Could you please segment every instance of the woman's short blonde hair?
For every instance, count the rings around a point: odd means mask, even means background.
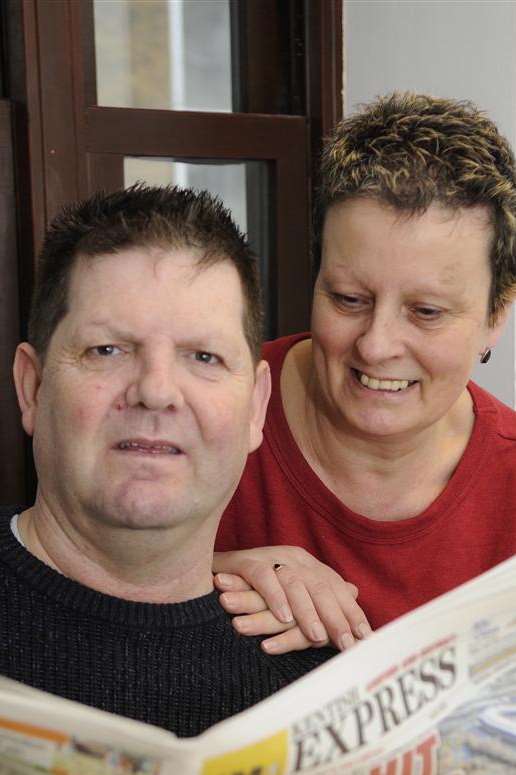
[[[423,213],[433,201],[451,209],[484,205],[491,215],[494,233],[490,258],[492,273],[489,313],[493,321],[498,313],[513,298],[516,287],[516,178],[514,157],[508,142],[498,131],[495,125],[471,102],[437,98],[421,94],[395,92],[362,107],[361,111],[342,121],[326,141],[322,156],[321,177],[316,210],[314,257],[315,270],[319,270],[322,230],[325,214],[332,204],[357,196],[371,197],[410,215]]]

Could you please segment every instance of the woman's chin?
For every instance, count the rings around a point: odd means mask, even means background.
[[[422,418],[409,411],[398,411],[393,407],[377,407],[355,412],[351,411],[346,411],[345,423],[354,434],[373,441],[376,439],[384,441],[391,437],[393,439],[418,433],[423,425]]]

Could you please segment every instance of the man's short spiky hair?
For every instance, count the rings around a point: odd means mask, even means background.
[[[244,301],[244,331],[255,363],[260,357],[262,338],[262,306],[257,264],[246,240],[219,199],[204,191],[198,192],[173,186],[151,187],[139,183],[129,188],[111,194],[97,193],[87,200],[67,206],[54,220],[48,230],[39,258],[29,324],[29,341],[43,360],[51,338],[58,324],[67,313],[68,291],[72,269],[78,259],[116,253],[132,247],[151,248],[156,247],[170,250],[186,248],[194,250],[198,256],[199,267],[229,261],[234,265],[240,277]]]
[[[513,297],[516,286],[516,180],[514,158],[508,143],[499,133],[495,125],[470,102],[436,98],[426,95],[396,92],[362,107],[362,111],[342,121],[325,144],[321,168],[321,181],[316,212],[314,256],[315,270],[319,270],[322,231],[325,214],[332,204],[357,196],[367,196],[410,214],[423,214],[433,201],[449,209],[482,205],[488,208],[494,228],[494,236],[491,252],[492,283],[489,310],[492,320]]]

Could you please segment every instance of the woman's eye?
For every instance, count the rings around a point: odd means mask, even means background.
[[[196,361],[208,365],[214,365],[220,362],[220,360],[217,356],[212,353],[205,351],[196,351],[194,356]]]
[[[415,313],[421,320],[429,320],[429,321],[438,319],[442,315],[442,310],[432,307],[421,306],[413,309]]]

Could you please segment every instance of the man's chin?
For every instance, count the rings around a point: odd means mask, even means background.
[[[156,529],[162,529],[172,527],[184,521],[185,517],[178,505],[171,502],[170,493],[166,495],[156,491],[152,493],[135,493],[127,492],[111,499],[107,499],[96,503],[96,511],[101,521],[114,527],[124,527],[135,530]]]

